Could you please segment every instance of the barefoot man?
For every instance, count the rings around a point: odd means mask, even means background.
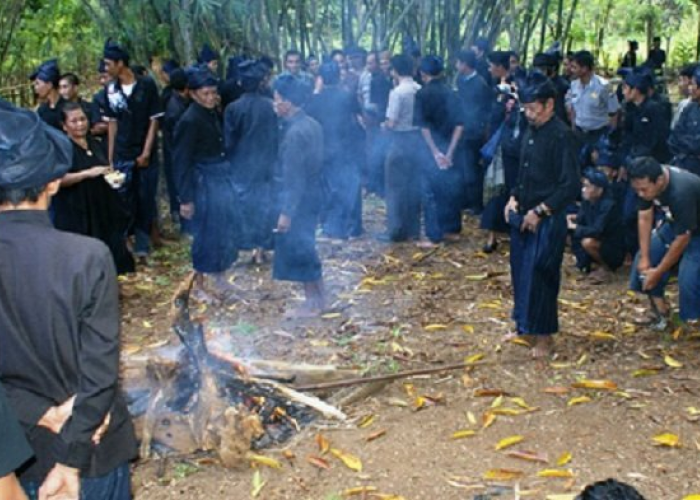
[[[558,330],[557,298],[560,286],[560,275],[567,230],[565,207],[574,202],[580,188],[579,169],[573,132],[555,114],[556,89],[548,79],[534,75],[520,96],[530,126],[524,138],[518,179],[505,210],[505,217],[511,226],[511,271],[514,295],[513,318],[517,329],[507,336],[506,341],[521,335],[535,336],[536,340],[532,355],[540,358],[548,355],[552,346],[552,337]]]

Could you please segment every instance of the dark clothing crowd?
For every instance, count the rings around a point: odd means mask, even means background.
[[[323,264],[316,247],[317,236],[346,241],[364,235],[363,203],[369,195],[383,198],[386,208],[385,231],[375,237],[388,243],[413,242],[425,249],[461,239],[465,217],[477,217],[485,235],[484,253],[495,252],[504,233],[510,240],[510,263],[514,299],[512,336],[534,336],[540,355],[559,328],[557,306],[565,249],[570,246],[583,277],[600,284],[619,268],[631,264],[630,289],[649,295],[655,325],[670,314],[664,290],[674,272],[678,274],[680,318],[690,322],[700,317],[700,68],[686,67],[679,76],[685,99],[674,109],[657,80],[666,58],[658,45],[640,65],[633,44],[619,72],[619,87],[596,72],[592,53],[584,51],[563,55],[557,45],[537,55],[527,71],[514,51],[490,50],[488,42],[479,38],[471,49],[460,51],[453,73],[439,56],[366,51],[358,47],[305,61],[292,49],[283,56],[284,70],[275,75],[271,58],[232,57],[221,80],[218,53],[205,45],[196,64],[188,67],[166,60],[153,77],[130,65],[129,52],[110,39],[98,68],[102,87],[89,103],[80,99],[77,76],[60,72],[57,60],[44,62],[31,76],[40,104],[35,114],[0,101],[0,149],[11,152],[0,157],[0,425],[4,437],[7,419],[17,418],[27,441],[10,431],[0,454],[0,474],[17,470],[23,488],[32,499],[47,477],[68,482],[66,469],[78,471],[86,498],[129,499],[129,462],[136,454],[134,431],[118,386],[119,310],[117,276],[147,265],[150,251],[162,242],[158,184],[163,174],[172,226],[192,240],[192,265],[203,293],[220,300],[229,290],[231,268],[244,251],[260,264],[273,252],[272,278],[304,284],[306,302],[298,314],[313,316],[324,311]],[[12,139],[17,130],[27,131],[29,139]]]

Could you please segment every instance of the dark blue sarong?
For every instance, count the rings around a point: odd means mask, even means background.
[[[253,250],[259,248],[269,250],[273,248],[272,233],[275,224],[274,213],[273,187],[271,182],[252,182],[247,184],[237,183],[240,206],[241,234],[239,250]]]
[[[303,200],[292,217],[290,230],[286,233],[280,233],[276,235],[275,240],[273,271],[273,279],[283,281],[306,282],[314,282],[322,279],[322,265],[316,249],[316,230],[320,209],[321,196],[319,180],[309,181],[314,185],[308,187]]]
[[[193,221],[193,231],[192,258],[195,271],[203,273],[219,273],[227,271],[237,259],[240,239],[240,217],[238,211],[239,203],[228,161],[218,163],[197,163],[196,181],[195,210]]]
[[[511,249],[510,253],[511,271],[514,299],[513,320],[515,321],[518,334],[527,335],[549,335],[559,332],[557,300],[560,286],[561,270],[567,231],[565,213],[558,213],[542,220],[536,232],[521,232],[519,228],[514,226],[523,219],[517,216],[518,221],[511,220]]]

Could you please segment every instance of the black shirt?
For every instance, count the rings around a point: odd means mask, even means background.
[[[625,120],[625,127],[622,146],[626,154],[632,158],[651,156],[661,162],[668,161],[668,151],[667,142],[669,134],[669,125],[661,105],[650,99],[645,99],[641,104],[631,106],[627,108],[628,113]]]
[[[669,184],[654,203],[638,198],[638,210],[647,210],[656,205],[661,207],[666,216],[666,220],[670,222],[675,234],[680,235],[690,232],[694,236],[700,235],[700,177],[676,167],[664,167],[669,172]]]
[[[0,443],[2,443],[2,453],[0,453],[0,479],[12,473],[18,469],[32,457],[33,453],[25,437],[24,432],[18,423],[14,412],[10,407],[6,398],[4,390],[0,383]]]
[[[108,104],[107,99],[106,92],[104,88],[102,88],[94,95],[90,107],[90,121],[92,125],[99,123],[104,122],[107,116],[108,112]]]
[[[195,171],[198,164],[222,162],[226,160],[221,119],[216,109],[208,109],[193,101],[175,126],[173,157],[173,169],[178,193],[181,203],[186,204],[193,202],[195,193]]]
[[[278,121],[274,109],[272,100],[257,92],[248,92],[226,108],[224,122],[225,145],[236,176],[236,181],[245,185],[256,183],[272,182],[274,174],[274,168],[278,152]]]
[[[571,129],[555,116],[540,127],[530,126],[523,137],[518,182],[511,193],[519,203],[519,211],[524,214],[543,202],[554,213],[561,212],[569,204],[575,202],[580,190],[580,177],[575,138]]]
[[[323,130],[324,156],[326,161],[355,154],[351,149],[353,135],[357,121],[357,116],[360,112],[360,107],[357,98],[338,86],[325,87],[320,93],[312,97],[306,109],[308,114],[320,124]]]
[[[282,213],[294,219],[303,199],[309,195],[308,190],[316,189],[323,164],[323,131],[320,124],[301,110],[293,116],[287,119],[284,128],[283,138],[280,145],[280,162],[282,181],[280,197]]]
[[[177,92],[172,92],[168,100],[164,109],[164,115],[162,124],[162,128],[164,147],[170,151],[171,151],[174,146],[174,134],[176,126],[182,116],[183,116],[189,105],[189,101]]]
[[[67,101],[60,96],[59,98],[54,106],[52,106],[47,102],[42,103],[37,109],[37,113],[44,122],[53,127],[63,132],[62,123],[63,119],[62,110]]]
[[[105,89],[108,104],[105,117],[117,121],[118,127],[115,143],[114,160],[132,161],[142,154],[151,122],[162,115],[160,103],[160,98],[156,84],[150,77],[137,77],[131,93],[127,98],[119,81],[110,82]]]
[[[684,109],[680,117],[669,138],[669,146],[673,154],[677,156],[693,156],[700,157],[700,104],[693,101],[688,104]]]
[[[464,135],[467,140],[483,140],[485,136],[487,127],[491,113],[491,107],[494,96],[493,91],[480,75],[477,73],[469,76],[459,75],[457,82],[457,91],[462,103],[464,123]]]
[[[666,60],[666,52],[662,49],[650,49],[647,62],[653,69],[661,69],[664,64],[665,64]]]
[[[612,194],[606,190],[602,197],[594,203],[586,200],[582,201],[576,219],[577,226],[574,235],[578,238],[593,238],[610,243],[615,243],[624,247],[624,233],[619,230],[623,226],[622,211]]]
[[[136,456],[136,442],[129,414],[118,388],[119,364],[119,318],[118,290],[114,266],[107,247],[98,240],[53,229],[46,211],[20,210],[0,212],[0,376],[9,400],[37,455],[20,477],[40,483],[56,462],[80,469],[85,478],[101,476]],[[62,404],[76,394],[72,416],[58,435],[36,425],[49,408]],[[92,444],[92,436],[107,414],[111,415],[110,426],[99,445]]]
[[[447,86],[441,78],[429,82],[417,92],[415,100],[414,125],[429,129],[436,144],[440,148],[446,147],[451,141],[455,128],[464,124],[464,119],[459,99],[454,91]]]

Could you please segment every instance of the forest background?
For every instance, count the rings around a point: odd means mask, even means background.
[[[653,35],[661,36],[672,68],[696,60],[700,51],[700,0],[1,0],[0,5],[0,89],[26,83],[26,75],[42,60],[58,56],[62,69],[90,77],[94,72],[105,38],[114,37],[131,49],[133,63],[147,64],[153,58],[174,58],[182,62],[192,62],[202,44],[207,42],[224,57],[245,53],[255,56],[266,54],[277,60],[287,48],[296,48],[305,55],[329,53],[333,49],[359,44],[367,49],[390,49],[398,53],[410,38],[426,53],[435,53],[453,61],[458,51],[480,35],[490,39],[494,47],[519,51],[525,61],[557,39],[567,50],[587,48],[595,53],[601,66],[612,69],[617,67],[631,38],[640,41],[639,62],[646,59],[647,47]]]

